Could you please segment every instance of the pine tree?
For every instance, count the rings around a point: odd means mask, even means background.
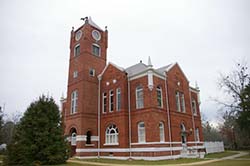
[[[16,132],[12,143],[8,148],[8,153],[6,163],[10,165],[23,165],[46,164],[59,164],[64,163],[67,159],[67,145],[66,141],[63,136],[63,131],[62,126],[61,119],[58,107],[55,103],[53,99],[48,97],[42,96],[39,100],[32,103],[30,105],[22,117],[20,122],[17,126]]]
[[[4,122],[3,121],[3,115],[2,108],[0,105],[0,146],[3,142],[3,132],[2,131]]]

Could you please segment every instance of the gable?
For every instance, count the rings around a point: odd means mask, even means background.
[[[184,78],[185,81],[189,82],[185,74],[181,68],[180,67],[178,63],[173,64],[170,68],[167,69],[169,70],[166,70],[167,75],[168,74],[173,74],[171,73],[175,74],[178,74],[178,77],[180,77]]]
[[[111,77],[109,76],[113,77],[114,75],[121,74],[125,74],[125,73],[124,69],[110,62],[105,66],[105,67],[102,72],[98,77],[99,78],[103,79],[101,78],[106,77]]]

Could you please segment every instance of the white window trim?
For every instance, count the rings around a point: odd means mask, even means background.
[[[116,110],[119,111],[121,110],[121,88],[117,88],[116,91]],[[120,102],[119,104],[118,95],[120,96]],[[117,107],[120,106],[120,108]]]
[[[71,93],[71,114],[75,114],[77,112],[78,102],[78,92],[79,91],[75,90]]]
[[[138,143],[145,143],[146,141],[146,135],[145,128],[145,123],[143,122],[139,122],[137,128],[138,126]],[[142,136],[140,131],[143,130],[144,133],[143,134]],[[143,123],[144,127],[140,127],[141,123],[142,125]]]
[[[181,112],[180,98],[180,92],[178,91],[176,91],[175,95],[176,105],[177,109],[176,107],[177,112]]]
[[[143,95],[144,95],[143,92],[143,87],[141,86],[137,86],[136,89],[136,109],[140,109],[144,108],[144,96],[142,96],[142,100],[139,100],[138,97],[139,97],[138,94],[141,90]],[[140,108],[139,104],[139,101],[142,101],[142,105]]]
[[[104,101],[105,97],[106,99],[106,107],[107,107],[107,93],[105,92],[103,92],[102,99],[102,104],[103,102],[102,107],[102,112],[105,113],[107,113],[107,109],[106,110],[106,112],[104,112],[104,106],[105,108]],[[103,95],[106,93],[106,96]]]
[[[117,127],[115,126],[117,125],[111,124],[113,125],[109,125],[106,129],[105,134],[105,144],[103,145],[119,145],[119,131]],[[111,135],[110,131],[113,130],[116,132],[112,134]],[[112,141],[114,140],[114,142],[110,142]]]
[[[181,110],[184,114],[186,111],[185,102],[185,98],[184,93],[178,93],[182,95],[180,96],[181,102]]]
[[[74,71],[73,72],[73,78],[77,78],[78,76],[78,71],[76,70]]]
[[[197,107],[195,99],[192,99],[192,103],[191,101],[192,105],[191,104],[193,115],[197,116]],[[194,102],[194,106],[193,108],[193,104]]]
[[[80,55],[76,55],[76,48],[79,46],[81,50],[80,44],[79,42],[76,46],[75,44],[74,51],[74,57],[78,56]]]
[[[162,92],[162,88],[159,86],[157,86],[157,105],[159,108],[163,108],[163,101]],[[160,95],[161,102],[161,106],[158,106],[158,91],[160,91],[160,92],[161,97]]]
[[[165,123],[161,122],[159,124],[159,128],[160,136],[159,134],[160,138],[160,142],[165,142],[165,133],[164,124]],[[162,130],[162,134],[161,132]]]
[[[77,135],[74,131],[71,136],[71,145],[76,146],[77,140]]]
[[[199,128],[196,128],[195,131],[196,140],[194,141],[199,142],[200,142],[199,132]]]
[[[114,92],[115,91],[111,90],[109,92],[109,112],[113,112],[114,110]],[[113,110],[111,110],[111,97],[113,97]],[[110,93],[113,92],[113,94]]]
[[[99,50],[98,55],[95,55],[93,51],[93,47],[92,50],[92,54],[99,57],[101,56],[101,48],[98,44],[94,43],[92,43],[92,47],[95,46],[99,48]]]

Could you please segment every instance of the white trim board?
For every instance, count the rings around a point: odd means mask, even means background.
[[[153,157],[147,156],[149,157],[143,156],[131,156],[132,159],[137,160],[143,160],[154,161],[159,160],[174,159],[180,158],[183,156],[179,155],[174,155],[170,156],[171,155],[167,156],[159,156]],[[131,157],[115,156],[100,156],[100,158],[109,159],[127,160]],[[75,156],[75,158],[80,159],[88,159],[99,158],[96,156]]]
[[[82,149],[78,148],[77,147],[76,152],[99,152],[97,151],[102,152],[131,152],[129,151],[134,152],[156,152],[169,151],[173,150],[171,151],[180,151],[184,148],[182,147],[150,147],[148,148],[130,148],[132,149],[126,148],[108,148],[96,149],[98,148],[92,149],[86,149],[80,148]]]

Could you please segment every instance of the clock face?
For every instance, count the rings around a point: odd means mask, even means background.
[[[101,39],[101,35],[99,31],[95,30],[93,30],[92,33],[92,37],[97,41],[99,41]]]
[[[76,32],[75,40],[78,41],[79,41],[82,35],[82,31],[80,30]]]

